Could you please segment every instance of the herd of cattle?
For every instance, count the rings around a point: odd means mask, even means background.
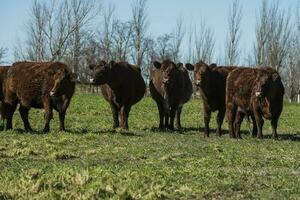
[[[282,111],[283,104],[284,88],[279,75],[277,71],[269,67],[257,68],[237,67],[210,65],[200,61],[194,65],[190,64],[175,63],[169,60],[153,63],[155,68],[151,72],[151,79],[149,85],[150,92],[157,105],[159,113],[159,128],[163,130],[167,129],[174,130],[174,121],[176,116],[176,128],[181,129],[180,117],[183,104],[189,101],[193,92],[193,86],[187,70],[194,71],[194,83],[200,91],[203,102],[205,129],[205,135],[209,136],[210,129],[209,124],[211,116],[211,112],[218,111],[217,118],[217,135],[221,136],[222,132],[221,127],[226,113],[230,138],[241,138],[240,131],[241,122],[245,116],[252,119],[253,127],[252,136],[262,138],[262,127],[264,122],[263,118],[271,120],[273,138],[277,138],[277,128],[278,120]],[[59,112],[60,130],[65,131],[64,121],[66,112],[75,89],[76,76],[67,65],[59,62],[24,62],[15,62],[12,66],[0,66],[0,87],[1,115],[6,121],[6,129],[12,129],[12,118],[18,104],[21,117],[26,131],[32,131],[28,118],[29,108],[44,108],[45,125],[43,131],[47,133],[50,129],[50,121],[53,116],[53,108]],[[96,85],[100,85],[103,96],[109,103],[113,114],[113,128],[120,127],[128,130],[128,119],[131,107],[142,99],[147,89],[139,68],[126,62],[109,62],[101,61],[94,65],[90,65],[92,79],[89,81]]]

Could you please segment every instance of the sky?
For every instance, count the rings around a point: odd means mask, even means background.
[[[148,0],[147,4],[147,8],[149,24],[149,34],[153,36],[157,36],[161,34],[169,33],[175,28],[177,19],[182,18],[187,30],[193,24],[199,27],[202,19],[210,27],[213,29],[216,40],[215,49],[215,59],[223,55],[228,24],[227,22],[229,10],[232,0]],[[30,10],[33,0],[0,0],[0,23],[1,27],[0,32],[0,46],[9,49],[4,60],[5,62],[10,63],[14,62],[13,49],[17,46],[22,46],[24,41],[26,38],[26,24],[30,18]],[[261,4],[262,0],[240,0],[243,10],[241,26],[240,50],[245,54],[252,48],[254,39],[255,17]],[[131,10],[132,0],[100,0],[105,6],[109,3],[115,4],[115,9],[116,17],[124,21],[130,19],[131,15]],[[300,5],[300,0],[280,0],[280,6],[286,8],[293,10]],[[186,50],[186,41],[184,41],[183,50]]]

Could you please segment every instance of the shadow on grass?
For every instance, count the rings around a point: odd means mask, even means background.
[[[85,134],[89,133],[97,135],[106,134],[119,134],[123,136],[136,137],[141,137],[145,136],[144,134],[135,132],[138,130],[132,131],[128,130],[130,131],[119,129],[100,129],[96,131],[94,130],[89,130],[85,128],[81,128],[83,129],[68,129],[65,131],[58,132],[62,134],[64,133],[77,134]],[[186,127],[179,130],[175,129],[176,130],[172,131],[168,129],[163,130],[156,127],[153,127],[149,129],[144,129],[141,131],[148,131],[161,133],[180,134],[193,135],[197,134],[205,136],[204,135],[204,128],[202,127]],[[300,133],[282,133],[284,134],[279,134],[278,140],[281,141],[279,140],[293,141],[300,142]],[[24,134],[43,135],[48,134],[50,133],[45,133],[41,130],[26,131],[26,130],[19,128],[17,128],[12,130],[18,134]],[[248,130],[241,130],[241,136],[246,135],[251,136],[252,133]],[[262,139],[272,139],[272,135],[270,134],[264,134]],[[210,129],[210,136],[215,136],[216,134],[216,129]],[[222,130],[222,136],[227,135],[229,134],[229,130]],[[1,127],[0,125],[0,129],[1,131]]]
[[[300,136],[299,132],[297,135],[297,133],[293,134],[289,133],[282,133],[284,134],[279,134],[278,137],[277,141],[278,140],[293,141],[300,142]],[[272,135],[264,135],[263,138],[266,139],[272,139]]]
[[[190,132],[202,132],[201,129],[192,127],[186,128],[184,128],[172,130],[165,128],[166,129],[161,129],[157,127],[151,127],[150,129],[146,128],[143,129],[143,131],[163,133],[172,133],[189,134],[196,134],[194,133],[187,133]]]
[[[24,129],[18,128],[13,129],[11,130],[15,132],[18,134],[34,134],[39,135],[48,134],[46,133],[45,133],[41,130],[37,130],[27,131]]]
[[[126,130],[118,129],[100,129],[96,131],[94,130],[89,130],[84,128],[82,129],[70,130],[66,130],[65,132],[73,134],[84,134],[89,133],[98,135],[105,134],[120,134],[126,136],[131,136],[139,137],[143,136],[140,134],[134,133],[136,132]]]

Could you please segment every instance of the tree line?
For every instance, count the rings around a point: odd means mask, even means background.
[[[200,60],[208,63],[216,62],[220,65],[271,66],[280,72],[285,85],[287,98],[291,101],[295,101],[300,92],[300,7],[290,9],[282,8],[279,0],[273,1],[263,0],[257,9],[255,28],[255,37],[252,50],[244,55],[240,40],[242,32],[241,25],[243,18],[243,6],[239,0],[233,0],[228,10],[227,27],[227,32],[224,36],[225,41],[224,54],[216,58],[214,29],[208,25],[203,18],[198,24],[187,22],[181,17],[176,18],[176,25],[170,33],[152,36],[149,29],[150,21],[148,15],[149,9],[147,5],[147,0],[132,0],[131,5],[131,16],[129,20],[125,21],[117,17],[115,11],[116,5],[111,4],[105,5],[102,1],[92,0],[52,0],[48,1],[34,0],[30,12],[30,20],[27,24],[25,46],[21,41],[14,51],[15,60],[50,61],[63,61],[70,65],[78,76],[78,81],[85,82],[89,79],[89,63],[95,63],[101,59],[107,61],[113,60],[118,61],[128,61],[139,66],[146,81],[149,80],[150,72],[152,68],[152,61],[157,60],[170,59],[176,62],[189,62],[194,63]],[[6,49],[0,47],[0,63],[5,55]]]

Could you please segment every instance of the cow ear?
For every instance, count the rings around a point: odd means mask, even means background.
[[[92,70],[97,66],[94,64],[90,64],[89,67],[90,70]]]
[[[112,62],[111,60],[109,64],[110,68],[114,67],[116,63],[114,63],[116,62],[112,60]]]
[[[183,67],[183,63],[177,63],[176,66],[178,68]]]
[[[161,63],[157,61],[154,61],[153,64],[155,67],[155,68],[160,69],[161,67]]]
[[[189,63],[188,63],[186,64],[185,65],[185,66],[188,70],[193,71],[194,69],[194,65],[193,65]]]
[[[102,60],[98,63],[100,63],[100,65],[106,65],[108,63],[106,61]]]
[[[277,73],[273,73],[272,76],[272,80],[275,81],[279,78],[279,74]]]
[[[204,65],[208,66],[207,65],[207,63],[205,63],[202,59],[201,61],[200,59],[199,64]]]
[[[216,63],[211,63],[213,64],[208,65],[213,68],[218,66],[217,65]]]
[[[53,68],[49,68],[47,72],[49,76],[53,76],[55,74],[55,70]]]
[[[75,73],[71,73],[71,81],[74,82],[77,80],[77,74]]]

